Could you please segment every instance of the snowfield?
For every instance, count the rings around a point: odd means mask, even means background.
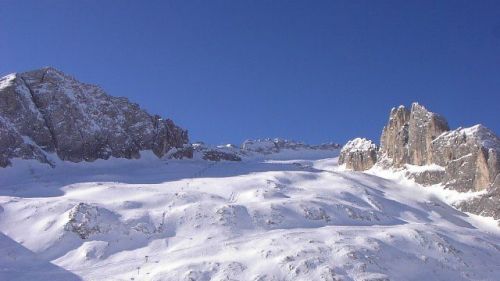
[[[16,160],[13,167],[0,169],[0,280],[86,280],[90,281],[113,280],[342,280],[500,280],[500,228],[495,220],[459,212],[449,204],[476,194],[460,194],[437,186],[421,187],[398,174],[374,168],[366,173],[346,171],[337,165],[338,150],[315,150],[293,151],[283,150],[279,153],[244,158],[242,162],[212,162],[201,160],[159,160],[149,152],[144,152],[139,160],[116,159],[77,164],[58,162],[55,169],[34,161]]]

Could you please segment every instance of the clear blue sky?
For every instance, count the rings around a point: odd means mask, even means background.
[[[0,75],[48,66],[53,66],[76,77],[81,81],[100,85],[111,95],[128,97],[149,111],[168,117],[189,130],[192,141],[201,140],[215,144],[229,142],[238,143],[247,138],[276,136],[318,143],[331,140],[341,143],[352,137],[365,136],[377,141],[391,107],[416,101],[445,116],[452,127],[481,123],[500,133],[500,1],[244,1],[112,1],[0,0]]]

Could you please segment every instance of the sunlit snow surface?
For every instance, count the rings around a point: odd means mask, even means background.
[[[209,162],[201,160],[160,160],[145,152],[140,160],[112,160],[78,164],[58,163],[55,169],[30,161],[15,161],[13,168],[0,169],[0,280],[289,280],[500,280],[500,229],[494,220],[462,213],[447,204],[475,194],[460,194],[437,187],[421,187],[394,173],[374,169],[366,173],[345,171],[337,166],[336,151],[286,151],[281,153],[245,159],[241,162]]]

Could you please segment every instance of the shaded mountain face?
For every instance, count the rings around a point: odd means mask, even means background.
[[[140,150],[152,150],[159,158],[172,148],[181,147],[189,141],[187,131],[177,126],[170,119],[163,119],[157,115],[151,115],[127,99],[109,96],[99,87],[81,82],[53,68],[45,68],[23,73],[10,74],[0,79],[0,167],[9,166],[12,158],[34,159],[51,164],[48,153],[56,153],[61,160],[75,162],[90,161],[112,157],[123,158],[138,158]]]
[[[461,208],[470,212],[500,218],[500,139],[489,129],[481,125],[453,130],[449,130],[447,122],[442,116],[431,112],[421,105],[414,103],[410,110],[402,106],[391,110],[389,121],[382,131],[381,144],[376,156],[376,161],[368,157],[355,157],[356,155],[373,154],[373,147],[364,146],[351,148],[346,146],[342,151],[339,162],[349,168],[360,171],[369,169],[375,165],[386,168],[393,168],[403,170],[408,177],[412,178],[418,183],[425,185],[441,184],[448,188],[461,192],[476,191],[485,191],[484,196],[460,204]]]

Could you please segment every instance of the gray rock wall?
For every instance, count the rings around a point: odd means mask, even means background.
[[[496,135],[484,126],[477,125],[472,127],[463,129],[462,128],[444,133],[434,140],[432,144],[432,152],[434,156],[434,162],[439,165],[444,166],[446,170],[443,183],[447,186],[460,191],[477,191],[485,189],[492,185],[500,170],[500,141]]]
[[[73,78],[53,68],[45,68],[39,70],[9,75],[0,80],[0,151],[0,166],[4,167],[10,164],[10,159],[15,158],[36,159],[43,162],[48,162],[45,152],[56,152],[60,159],[75,162],[90,161],[112,157],[127,158],[138,158],[140,150],[151,150],[160,157],[173,147],[179,147],[188,142],[187,132],[177,126],[170,120],[165,120],[156,115],[150,115],[136,104],[129,102],[126,98],[110,97],[99,87],[79,82]]]

